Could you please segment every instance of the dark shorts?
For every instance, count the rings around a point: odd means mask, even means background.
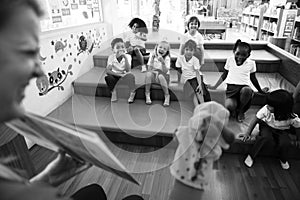
[[[186,98],[190,99],[197,92],[196,90],[198,86],[198,82],[196,76],[195,78],[187,80],[184,85],[184,94]],[[211,101],[211,98],[209,92],[208,92],[206,84],[202,81],[201,86],[202,84],[203,95],[205,103],[206,102]],[[202,79],[203,81],[203,76]]]
[[[241,85],[227,84],[226,94],[226,98],[230,98],[239,99],[240,95],[240,91],[245,87],[250,87],[247,85]]]
[[[247,85],[239,85],[231,84],[227,84],[226,94],[226,98],[231,98],[236,100],[237,102],[238,107],[240,104],[240,94],[241,90],[245,87],[250,87]],[[250,108],[251,103],[251,99],[245,106],[246,110],[247,110],[249,106]],[[253,98],[253,94],[254,94],[253,92],[252,96]]]

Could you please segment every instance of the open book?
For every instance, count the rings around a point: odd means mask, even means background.
[[[68,124],[51,118],[47,118],[32,114],[26,114],[22,119],[18,119],[7,123],[7,126],[36,143],[44,147],[54,151],[61,149],[75,159],[89,163],[113,173],[134,183],[139,184],[127,171],[120,161],[113,154],[102,140],[96,133],[77,127]]]

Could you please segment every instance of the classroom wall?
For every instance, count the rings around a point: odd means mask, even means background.
[[[73,93],[72,82],[78,77],[93,67],[93,61],[92,59],[93,55],[99,51],[104,41],[106,41],[110,34],[107,30],[107,24],[103,23],[98,23],[77,27],[62,29],[55,31],[41,33],[40,44],[40,58],[41,66],[46,75],[41,78],[32,80],[26,90],[26,96],[23,103],[26,110],[44,116],[48,114],[68,99]]]

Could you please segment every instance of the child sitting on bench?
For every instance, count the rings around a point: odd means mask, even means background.
[[[203,81],[203,75],[200,70],[201,66],[198,59],[194,56],[195,50],[196,52],[196,46],[197,48],[196,42],[190,39],[185,43],[183,47],[184,51],[183,55],[178,56],[176,63],[176,67],[181,69],[183,81],[184,81],[184,89],[185,95],[183,96],[190,98],[192,95],[194,105],[196,106],[200,103],[206,102],[211,100],[209,93],[206,86]]]
[[[151,53],[148,62],[148,67],[149,69],[146,74],[145,79],[145,88],[146,104],[149,104],[148,105],[152,103],[151,99],[150,94],[151,83],[156,83],[160,84],[164,92],[165,98],[163,105],[164,106],[169,106],[170,97],[169,93],[169,89],[170,71],[169,73],[171,59],[170,58],[170,47],[169,43],[165,41],[161,41],[155,48],[153,53]]]
[[[145,41],[147,41],[147,38],[148,30],[145,23],[142,19],[138,18],[135,18],[130,21],[129,26],[131,30],[131,32],[129,32],[125,38],[125,45],[127,49],[127,53],[134,57],[136,56],[139,62],[139,63],[142,67],[142,72],[146,72],[146,67],[144,64],[144,60],[143,55],[147,55],[145,45]]]
[[[122,39],[120,38],[116,38],[112,40],[111,45],[112,48],[114,53],[108,57],[106,72],[107,76],[106,75],[105,80],[111,92],[111,101],[113,102],[117,101],[117,93],[116,86],[122,82],[123,82],[129,86],[130,91],[130,95],[128,101],[128,103],[133,103],[136,92],[135,91],[136,88],[135,83],[135,79],[134,74],[130,73],[131,67],[130,69],[131,63],[131,57],[127,54],[125,54],[126,48],[125,50],[125,45]]]

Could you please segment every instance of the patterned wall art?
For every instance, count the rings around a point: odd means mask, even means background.
[[[44,0],[40,0],[41,5],[46,14],[41,21],[41,28],[42,32],[47,31],[54,30],[76,26],[84,25],[103,21],[101,0]]]
[[[91,28],[84,31],[77,32],[71,33],[61,36],[49,38],[42,41],[41,45],[41,49],[39,57],[42,68],[46,74],[44,76],[37,78],[36,83],[36,88],[37,86],[39,96],[44,96],[48,94],[53,91],[57,91],[62,92],[71,87],[71,83],[76,77],[72,76],[78,73],[81,68],[83,63],[93,51],[95,49],[99,49],[102,43],[106,38],[106,26],[100,26],[96,28]]]

